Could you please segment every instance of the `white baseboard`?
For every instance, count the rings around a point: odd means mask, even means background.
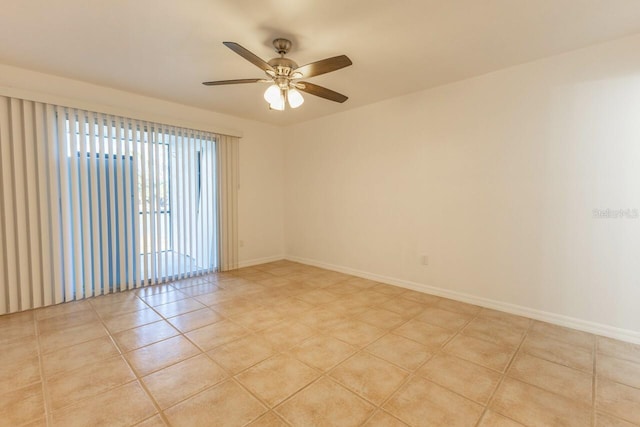
[[[285,255],[278,255],[274,256],[241,261],[238,264],[238,268],[242,268],[271,262],[278,261],[285,259]]]
[[[629,330],[549,312],[468,294],[431,286],[415,282],[380,275],[351,268],[299,257],[287,255],[283,257],[288,260],[339,272],[413,290],[472,304],[538,320],[558,325],[636,344],[640,344],[640,331]]]

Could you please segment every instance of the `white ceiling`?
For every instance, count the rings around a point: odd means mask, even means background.
[[[160,98],[247,118],[283,125],[314,118],[578,48],[640,32],[640,0],[236,0],[55,0],[4,0],[0,17],[0,62]],[[288,37],[295,43],[289,56],[300,65],[344,53],[352,59],[354,66],[309,80],[350,96],[346,103],[338,104],[308,95],[302,108],[283,112],[269,111],[261,96],[267,85],[258,84],[217,87],[202,87],[201,81],[241,78],[262,78],[264,73],[222,45],[222,41],[235,41],[266,60],[276,56],[270,41],[277,37]]]

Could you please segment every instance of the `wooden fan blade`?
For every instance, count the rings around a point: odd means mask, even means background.
[[[233,80],[229,80],[215,81],[203,82],[203,85],[211,86],[220,85],[241,84],[248,83],[253,83],[267,81],[264,79],[237,79]]]
[[[341,103],[345,102],[349,98],[344,95],[331,90],[321,86],[306,82],[298,82],[295,87],[304,92],[323,98],[333,101]]]
[[[351,60],[345,55],[335,56],[298,67],[295,71],[301,73],[303,77],[308,78],[334,71],[352,65]]]
[[[272,67],[266,62],[245,48],[238,44],[234,42],[223,42],[223,44],[245,59],[264,71],[274,71],[273,67]]]

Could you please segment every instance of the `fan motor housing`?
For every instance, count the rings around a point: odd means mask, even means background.
[[[291,75],[292,71],[299,67],[298,66],[297,63],[292,60],[287,58],[282,57],[280,58],[274,58],[268,61],[268,64],[273,67],[276,72],[276,76],[287,76]]]

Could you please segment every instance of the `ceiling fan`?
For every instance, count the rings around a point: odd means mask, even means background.
[[[300,91],[308,93],[322,98],[341,103],[345,102],[349,97],[316,84],[298,80],[308,78],[331,72],[352,65],[351,59],[344,55],[336,56],[300,66],[292,60],[285,57],[292,45],[291,41],[281,38],[273,39],[273,45],[276,51],[280,56],[266,62],[236,42],[223,42],[223,44],[245,59],[264,71],[268,78],[264,79],[240,79],[203,82],[204,85],[210,86],[251,83],[273,83],[264,93],[265,100],[269,103],[270,109],[283,111],[287,102],[291,108],[298,108],[304,101]]]

